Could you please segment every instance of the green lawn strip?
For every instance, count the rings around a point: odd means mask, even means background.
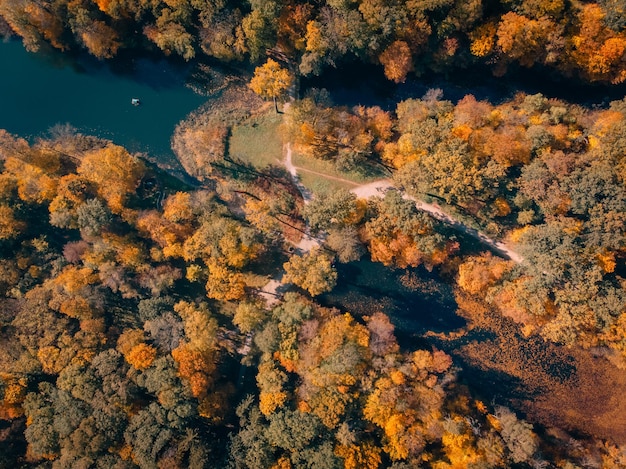
[[[245,161],[250,163],[258,168],[262,168],[268,165],[280,165],[283,157],[283,144],[278,128],[282,121],[282,116],[276,114],[273,110],[262,115],[251,118],[240,125],[233,126],[231,136],[229,140],[229,154],[233,157],[238,157]]]
[[[307,157],[293,151],[292,162],[299,169],[298,174],[303,185],[314,193],[325,192],[343,188],[350,190],[358,185],[363,184],[385,177],[382,173],[376,173],[371,175],[365,175],[356,171],[344,172],[337,170],[333,162]],[[341,181],[337,179],[342,179],[353,183]]]
[[[283,157],[283,144],[280,134],[279,127],[282,121],[282,116],[275,113],[272,109],[264,114],[247,119],[244,123],[232,127],[232,131],[229,141],[229,154],[252,164],[258,168],[262,168],[268,165],[280,165]],[[299,171],[299,178],[305,187],[315,193],[322,193],[336,190],[340,188],[351,189],[356,185],[366,183],[385,176],[381,174],[365,175],[358,171],[342,172],[337,170],[332,162],[306,157],[293,152],[293,164],[304,170]],[[344,179],[353,183],[345,182],[337,179]]]
[[[361,184],[373,181],[382,177],[380,174],[369,176],[357,171],[348,171],[344,172],[337,170],[335,165],[333,162],[305,156],[294,151],[292,157],[293,164],[297,167],[325,174],[329,176],[348,180],[358,184]]]
[[[324,177],[317,174],[310,173],[305,171],[299,171],[298,176],[302,185],[315,194],[320,194],[329,193],[341,189],[349,190],[357,186],[356,185]]]

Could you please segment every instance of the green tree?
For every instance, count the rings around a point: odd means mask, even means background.
[[[358,209],[356,196],[352,193],[344,189],[330,192],[315,198],[308,204],[304,207],[303,214],[312,230],[316,232],[324,231],[330,228],[342,228],[357,221],[357,215]]]
[[[230,466],[236,469],[264,469],[271,466],[276,459],[274,456],[274,451],[268,440],[266,432],[267,423],[259,409],[255,404],[252,396],[248,395],[243,400],[236,409],[236,413],[239,418],[239,431],[230,437],[230,446],[229,450]]]
[[[337,278],[337,273],[332,264],[332,258],[327,254],[318,249],[315,249],[301,256],[297,255],[293,255],[288,262],[284,264],[285,272],[283,279],[283,283],[293,283],[309,292],[313,296],[332,290],[336,284]]]
[[[94,198],[95,199],[90,199],[79,205],[76,211],[77,219],[77,224],[80,230],[88,236],[93,236],[99,233],[112,222],[112,215],[109,209],[98,199]]]
[[[293,411],[285,410],[272,414],[269,418],[269,424],[266,433],[269,443],[290,452],[297,452],[309,446],[312,442],[319,434],[321,430],[321,423],[317,417],[309,413],[305,413],[298,411]]]
[[[495,414],[501,427],[500,433],[505,442],[510,453],[511,459],[517,463],[528,462],[536,452],[538,448],[537,436],[533,431],[533,426],[527,422],[519,419],[511,410],[505,407],[498,406]]]
[[[365,252],[365,248],[363,243],[360,239],[356,227],[349,227],[342,229],[331,229],[324,243],[327,247],[335,252],[338,260],[343,263],[351,262],[359,260]]]

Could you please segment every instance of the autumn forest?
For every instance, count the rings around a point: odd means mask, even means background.
[[[429,77],[481,74],[505,82],[521,70],[542,79],[615,93],[626,80],[626,1],[620,0],[197,0],[0,0],[0,35],[34,53],[55,49],[72,56],[90,55],[105,63],[129,55],[162,57],[195,70],[193,88],[209,100],[172,129],[171,146],[178,168],[64,124],[36,137],[0,131],[0,468],[124,468],[340,469],[625,468],[626,459],[626,99],[590,105],[513,89],[505,99],[486,99],[469,93],[453,101],[438,88],[413,96],[392,94],[398,84]],[[315,79],[353,67],[378,73],[392,92],[377,105],[337,104],[331,91],[310,85]],[[408,331],[389,304],[408,297],[409,314],[418,326]],[[377,268],[375,284],[365,288],[353,272]]]

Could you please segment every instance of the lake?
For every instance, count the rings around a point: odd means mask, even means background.
[[[102,62],[85,55],[72,57],[54,50],[29,54],[18,40],[11,40],[0,44],[0,128],[29,139],[43,135],[56,124],[69,124],[84,133],[109,139],[133,151],[146,152],[160,161],[172,162],[173,154],[170,148],[170,139],[176,124],[190,112],[205,102],[206,98],[195,93],[184,85],[191,68],[186,64],[163,60],[131,59]],[[139,98],[141,103],[138,107],[131,104],[131,98]]]

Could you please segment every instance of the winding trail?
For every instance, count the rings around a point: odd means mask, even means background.
[[[444,212],[439,205],[428,203],[403,193],[403,199],[413,201],[417,209],[427,213],[457,230],[473,237],[500,255],[520,264],[524,258],[514,250],[509,244],[492,239],[482,232],[468,226]],[[350,190],[359,198],[366,199],[383,196],[388,190],[397,190],[390,179],[383,179],[359,185],[350,180],[335,177],[309,170],[310,172],[326,178],[342,181],[357,186]],[[289,286],[281,282],[285,271],[280,271],[276,276],[272,278],[259,290],[259,294],[265,301],[267,309],[272,309]],[[305,205],[313,199],[313,194],[299,181],[298,172],[307,170],[297,167],[293,164],[291,146],[288,142],[284,147],[284,156],[282,162],[302,195]],[[307,226],[307,232],[295,247],[296,251],[300,253],[306,253],[317,247],[321,246],[323,239],[311,236]],[[245,358],[251,350],[254,334],[250,332],[239,350],[240,355]],[[242,364],[239,376],[239,388],[243,382],[247,368],[244,364],[242,359]]]
[[[483,232],[470,227],[443,211],[439,205],[426,202],[403,193],[403,199],[413,201],[417,209],[428,213],[435,218],[460,231],[476,239],[500,255],[509,259],[518,264],[522,263],[523,257],[518,253],[514,249],[510,244],[491,238]],[[348,180],[331,176],[297,167],[293,165],[291,145],[287,142],[285,149],[284,165],[293,178],[302,193],[306,203],[311,200],[312,194],[298,181],[298,171],[307,171],[329,179],[337,180],[358,186],[349,191],[353,193],[359,198],[367,199],[379,196],[383,196],[386,191],[391,190],[397,190],[390,179],[383,179],[360,185]]]
[[[403,193],[403,199],[413,201],[417,209],[426,213],[457,230],[474,238],[500,255],[513,261],[518,264],[523,263],[523,258],[510,244],[496,240],[454,218],[443,210],[439,205],[420,200]],[[329,179],[338,180],[357,186],[350,190],[359,198],[366,199],[383,196],[388,190],[397,190],[390,179],[382,179],[365,184],[358,185],[352,181],[297,167],[293,164],[291,144],[287,143],[284,147],[283,163],[303,197],[305,205],[312,200],[313,194],[299,181],[298,171],[307,171]],[[265,299],[267,307],[271,308],[279,299],[287,286],[282,283],[282,277],[285,272],[280,272],[277,276],[269,280],[267,284],[258,293]],[[302,254],[320,246],[323,240],[309,234],[307,228],[307,232],[295,247],[296,251]]]

